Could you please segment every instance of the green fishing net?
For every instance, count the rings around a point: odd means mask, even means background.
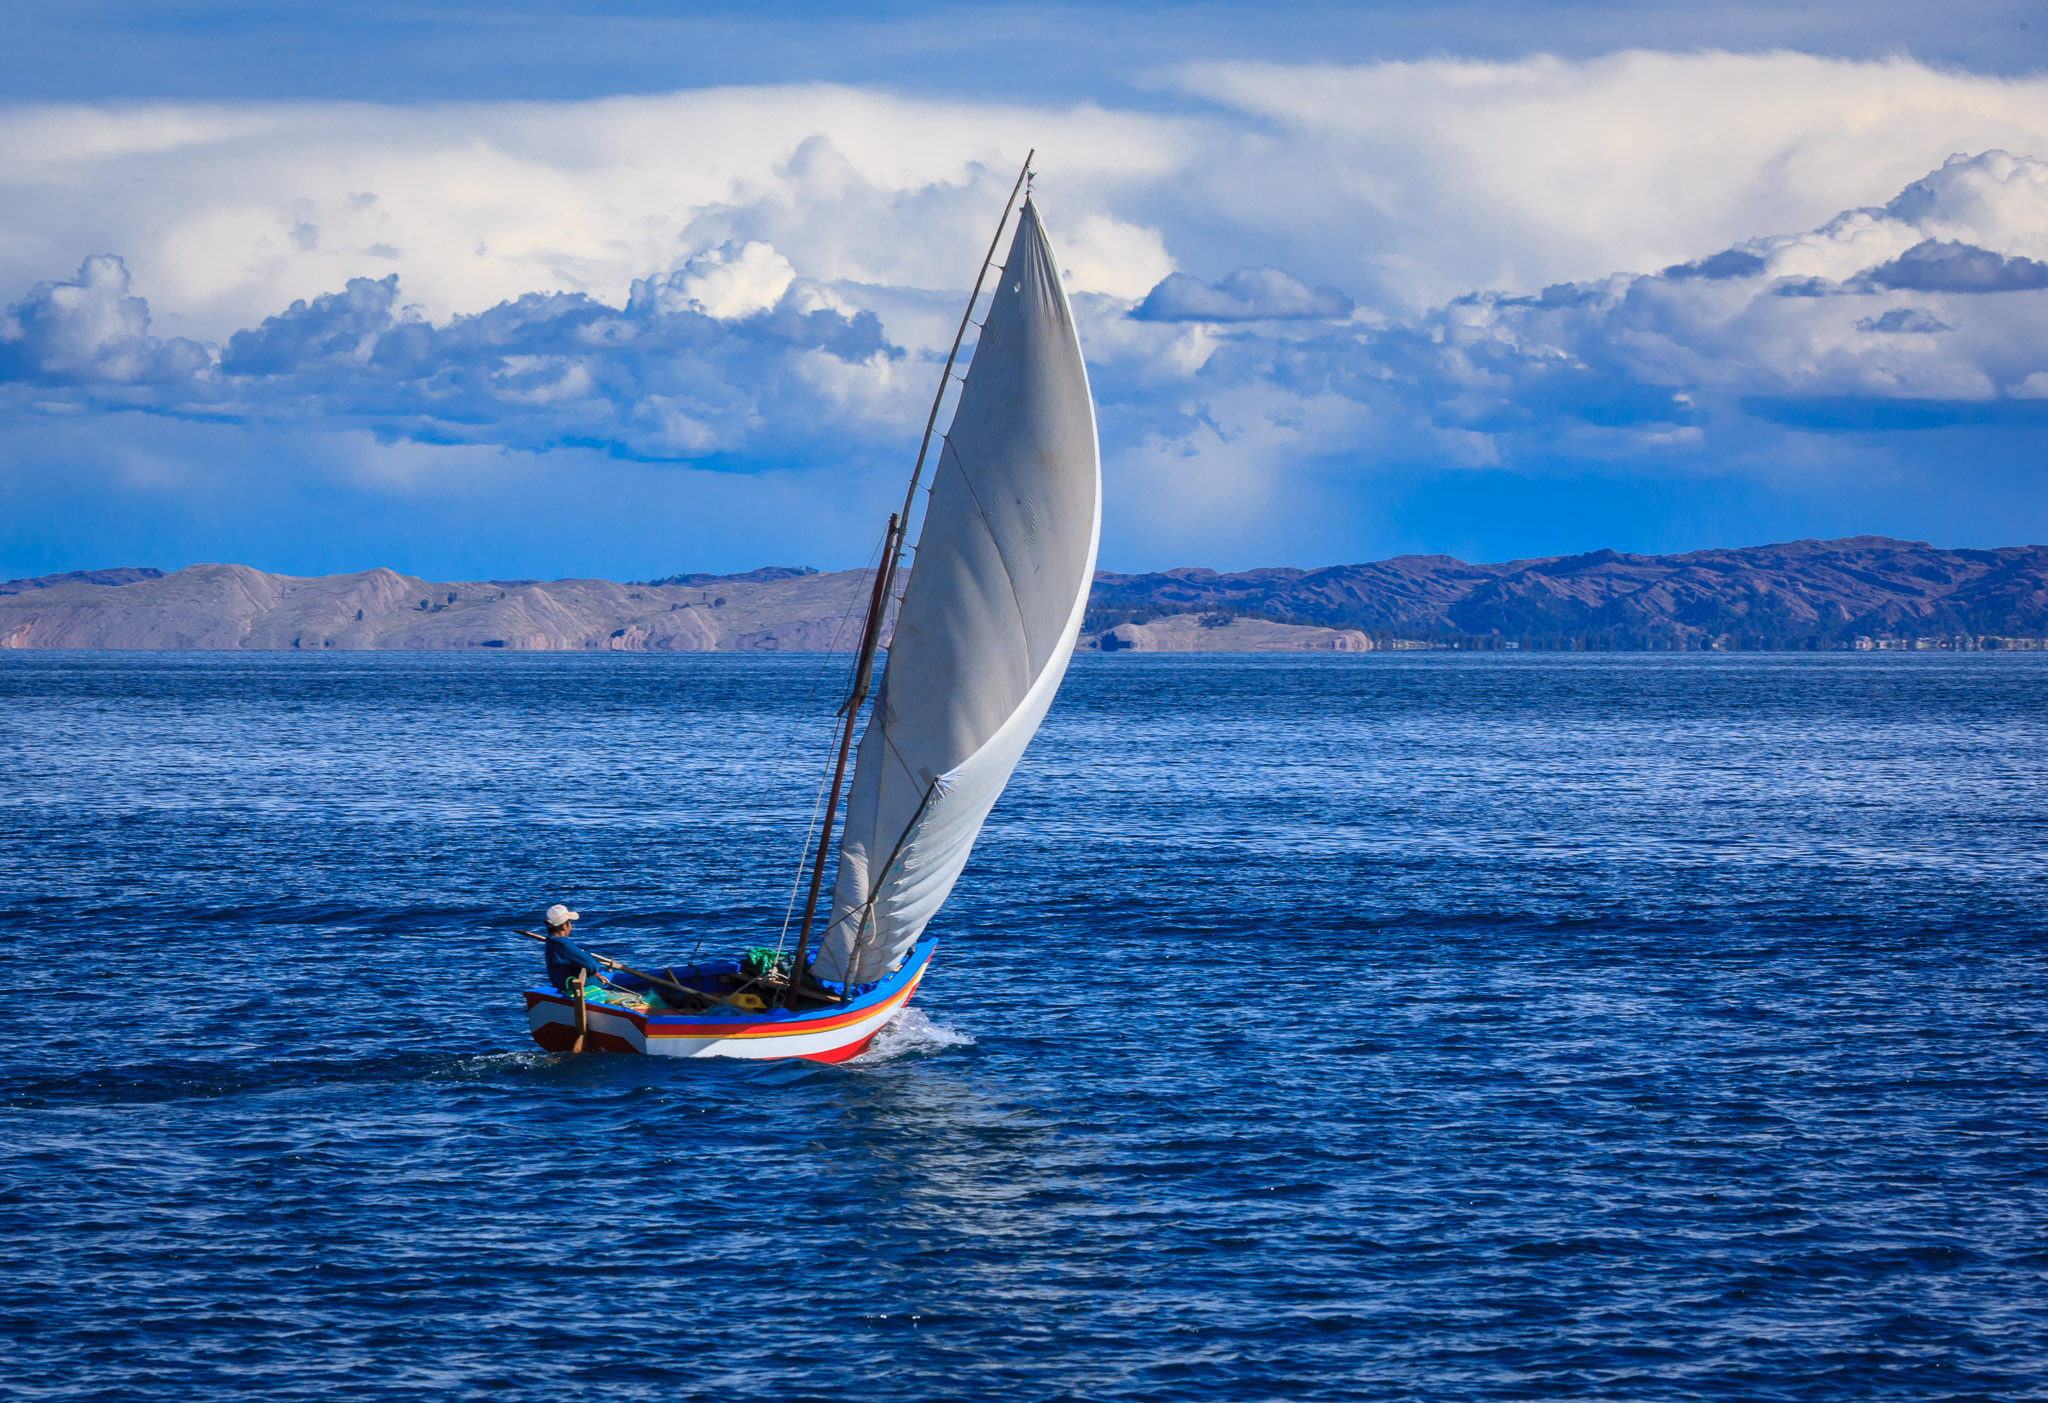
[[[749,947],[740,964],[740,971],[743,976],[750,979],[773,975],[787,977],[792,960],[791,955],[779,953],[772,947]]]

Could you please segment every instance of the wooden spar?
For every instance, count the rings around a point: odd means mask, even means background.
[[[869,604],[868,617],[864,624],[861,646],[857,656],[852,685],[842,709],[849,719],[846,735],[851,735],[851,720],[866,697],[887,605],[886,588],[878,562],[878,576]],[[903,517],[893,513],[885,529],[884,560],[901,539]],[[829,808],[826,825],[830,826]],[[846,747],[842,742],[842,759]]]
[[[804,961],[821,891],[823,870],[838,811],[839,801],[859,710],[867,694],[875,652],[887,607],[887,588],[892,571],[887,566],[892,562],[901,535],[903,518],[892,513],[885,532],[884,549],[877,566],[851,688],[842,709],[845,720],[814,861],[804,915],[782,1004],[793,1008],[805,969]]]

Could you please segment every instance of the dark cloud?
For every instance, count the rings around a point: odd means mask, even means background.
[[[1697,261],[1666,267],[1661,276],[1675,280],[1701,279],[1718,280],[1756,276],[1764,271],[1767,261],[1757,254],[1739,249],[1730,249]]]
[[[236,332],[229,340],[220,362],[222,373],[229,376],[267,376],[363,365],[373,357],[382,335],[392,329],[398,282],[395,274],[380,280],[352,279],[342,292],[294,302],[286,311],[264,321],[257,329]]]
[[[1804,277],[1790,277],[1778,280],[1772,287],[1773,294],[1782,297],[1811,298],[1829,297],[1841,294],[1844,290],[1841,284],[1826,278],[1808,276]]]
[[[2048,264],[2027,257],[2009,257],[1962,242],[1929,240],[1914,246],[1895,259],[1865,273],[1862,280],[1868,285],[1901,290],[1966,293],[1994,293],[2048,288]]]
[[[1857,330],[1869,333],[1891,333],[1928,334],[1955,330],[1953,326],[1940,320],[1931,313],[1919,308],[1894,308],[1878,316],[1862,318],[1855,323]]]
[[[1920,432],[1971,426],[2027,430],[2036,433],[2048,426],[2048,402],[2037,400],[1950,400],[1935,398],[1813,397],[1793,396],[1744,398],[1739,405],[1743,412],[1763,422],[1818,433],[1881,433]]]
[[[1278,268],[1243,268],[1210,285],[1184,274],[1171,274],[1152,289],[1131,315],[1136,320],[1163,322],[1242,322],[1266,320],[1341,320],[1353,314],[1354,302],[1334,287],[1310,287]]]

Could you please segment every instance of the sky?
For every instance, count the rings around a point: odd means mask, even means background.
[[[1489,561],[1611,548],[1651,553],[1871,533],[1977,548],[2048,539],[2048,19],[2033,4],[1540,4],[1156,5],[154,4],[4,2],[0,91],[0,578],[104,567],[234,561],[295,575],[390,567],[436,579],[609,577],[863,563],[900,493],[965,295],[1024,155],[1082,327],[1103,445],[1107,569],[1338,564],[1418,551]]]

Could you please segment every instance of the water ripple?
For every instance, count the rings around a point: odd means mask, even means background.
[[[912,1010],[859,1059],[836,1066],[553,1057],[530,1044],[516,990],[538,974],[532,944],[510,932],[555,898],[583,909],[591,945],[658,960],[773,940],[820,759],[814,658],[0,656],[0,859],[10,1057],[0,1072],[0,1233],[10,1396],[67,1400],[205,1396],[700,1399],[2014,1399],[2048,1394],[2048,1023],[2038,991],[2048,944],[2048,657],[1082,658],[941,920],[942,951]]]

